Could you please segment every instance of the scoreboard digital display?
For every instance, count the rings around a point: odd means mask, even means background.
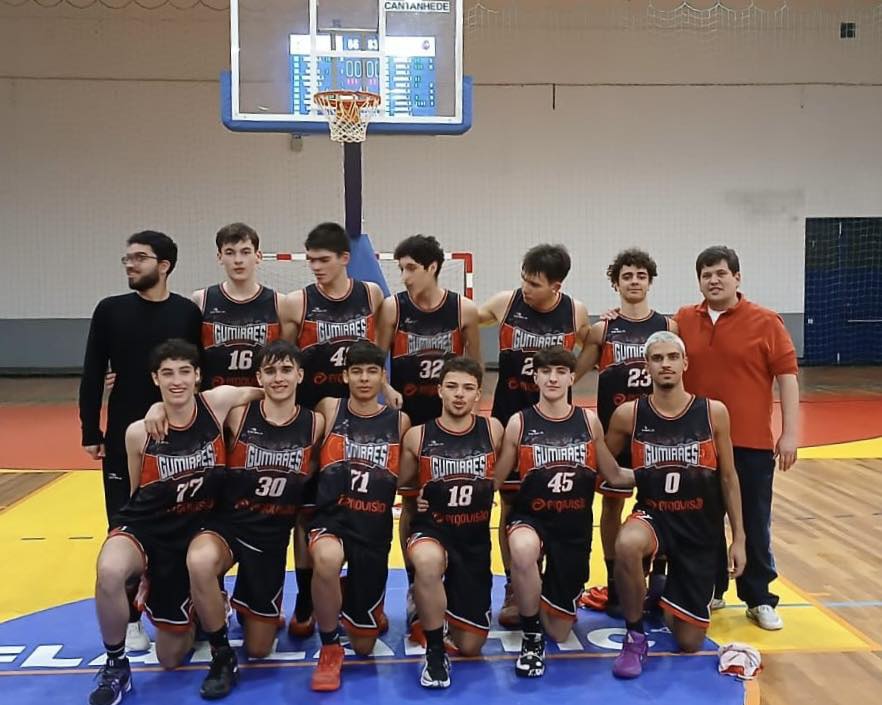
[[[378,58],[350,57],[344,58],[312,57],[309,35],[291,34],[290,39],[290,62],[291,112],[304,117],[312,115],[312,93],[333,90],[355,90],[375,93],[383,95],[382,114],[389,116],[437,116],[436,100],[435,37],[386,36],[387,84],[384,91],[380,90],[381,72]],[[337,40],[343,44],[334,48],[346,51],[378,51],[379,41],[375,35],[343,35]],[[331,51],[331,36],[319,35],[316,47],[317,51]],[[312,85],[312,61],[317,61],[317,87]]]

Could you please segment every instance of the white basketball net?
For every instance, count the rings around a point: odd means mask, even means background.
[[[379,95],[367,92],[355,91],[328,91],[317,93],[314,98],[321,114],[327,117],[330,129],[330,139],[339,143],[359,143],[365,141],[367,126],[370,121],[379,111],[381,100]]]

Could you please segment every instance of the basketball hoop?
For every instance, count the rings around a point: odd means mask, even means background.
[[[368,122],[379,112],[381,100],[380,95],[368,92],[344,90],[336,90],[316,93],[313,98],[321,114],[327,117],[330,129],[330,138],[334,141],[341,143],[359,143],[365,141]]]

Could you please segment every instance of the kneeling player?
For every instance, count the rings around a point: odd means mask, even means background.
[[[151,354],[151,373],[160,391],[169,429],[162,441],[149,438],[143,420],[133,423],[125,433],[132,497],[119,513],[97,561],[96,610],[108,658],[98,677],[99,683],[90,696],[90,705],[111,705],[119,702],[131,688],[131,673],[125,653],[125,637],[129,611],[126,582],[147,575],[150,585],[145,606],[151,620],[157,628],[156,651],[161,666],[174,669],[191,649],[194,634],[186,558],[188,545],[217,501],[226,457],[221,427],[231,409],[258,397],[259,390],[224,386],[196,395],[200,380],[198,348],[185,341],[174,339],[158,346]]]
[[[212,649],[212,664],[200,690],[203,697],[213,699],[226,696],[236,682],[237,662],[227,638],[225,601],[217,581],[237,562],[239,567],[231,603],[243,620],[245,650],[251,658],[264,658],[273,647],[281,611],[288,540],[302,496],[303,486],[313,469],[312,450],[322,433],[323,417],[296,404],[296,387],[302,376],[300,352],[291,342],[276,340],[263,347],[256,356],[257,381],[265,394],[265,400],[234,409],[225,423],[230,432],[229,455],[219,511],[206,523],[206,530],[192,541],[187,556],[193,602]]]
[[[731,573],[737,577],[745,565],[745,541],[742,522],[740,491],[734,463],[727,410],[722,403],[687,394],[681,377],[688,364],[683,340],[671,332],[656,332],[646,340],[645,357],[654,388],[650,396],[621,405],[613,414],[608,435],[610,451],[620,453],[630,443],[637,493],[637,508],[622,528],[615,545],[616,575],[627,631],[623,647],[613,666],[614,675],[625,678],[639,677],[649,648],[642,621],[645,587],[643,560],[662,552],[668,557],[668,576],[660,604],[668,614],[670,627],[681,650],[691,652],[701,649],[709,622],[717,565],[717,549],[723,529],[723,512],[728,513],[733,539],[729,555]]]
[[[344,651],[339,639],[338,626],[340,615],[354,652],[362,656],[370,655],[386,620],[383,609],[393,526],[392,511],[396,491],[401,438],[410,426],[407,415],[378,403],[377,397],[385,382],[385,353],[374,344],[361,340],[348,348],[344,377],[349,389],[349,399],[322,399],[316,410],[325,417],[325,437],[321,451],[315,517],[310,527],[310,550],[314,563],[312,586],[314,609],[322,644],[318,664],[312,676],[312,690],[327,691],[339,689]],[[340,572],[344,562],[348,563],[345,592],[341,590]]]
[[[490,519],[493,501],[493,470],[503,431],[500,421],[474,415],[472,411],[481,394],[482,371],[479,363],[465,357],[455,357],[445,362],[439,376],[439,393],[442,403],[441,417],[409,430],[403,442],[400,482],[402,486],[420,486],[429,510],[414,516],[408,552],[415,571],[414,594],[419,618],[411,633],[424,632],[426,644],[426,656],[420,681],[425,688],[444,688],[450,685],[450,667],[443,641],[445,614],[450,628],[450,637],[462,656],[477,656],[489,633],[492,580],[491,565]]]
[[[576,357],[561,346],[538,351],[534,357],[535,380],[539,390],[539,403],[514,415],[507,425],[495,482],[500,486],[512,468],[517,467],[520,484],[507,525],[511,558],[512,583],[524,634],[520,654],[515,664],[517,676],[542,677],[545,669],[545,634],[558,642],[567,639],[576,618],[576,602],[588,577],[592,524],[592,505],[598,471],[609,484],[618,487],[633,486],[633,471],[620,468],[604,444],[601,425],[592,411],[570,405],[567,398],[574,382]],[[540,572],[539,564],[544,555],[544,571]]]

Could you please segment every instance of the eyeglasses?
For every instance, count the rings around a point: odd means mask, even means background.
[[[129,254],[122,256],[120,260],[123,265],[131,263],[136,264],[142,264],[149,259],[159,260],[157,256],[147,254],[138,251],[137,253]]]

